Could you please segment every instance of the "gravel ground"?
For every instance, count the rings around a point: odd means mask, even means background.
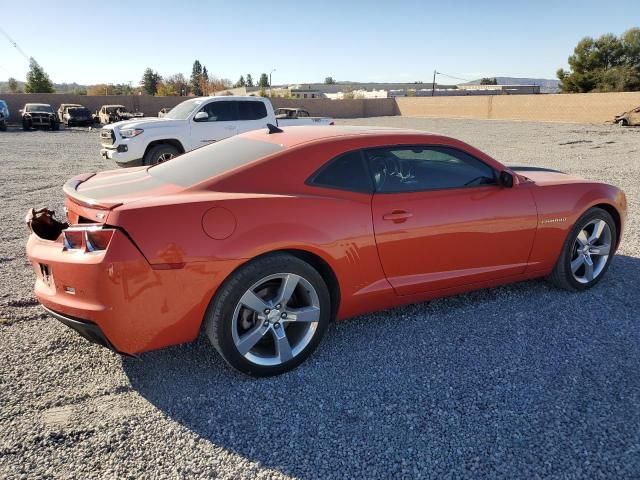
[[[638,313],[640,276],[640,131],[609,126],[457,120],[415,119],[392,117],[339,122],[419,128],[454,135],[483,149],[505,163],[547,166],[619,185],[627,192],[630,210],[625,239],[604,281],[582,295],[559,291],[540,281],[531,281],[364,316],[333,326],[317,353],[297,370],[277,378],[254,380],[229,371],[203,337],[194,343],[143,355],[140,360],[122,358],[88,342],[40,312],[31,293],[33,278],[23,253],[27,234],[21,220],[29,206],[61,206],[63,181],[76,173],[109,167],[99,159],[97,133],[79,129],[56,132],[0,132],[0,168],[2,179],[0,226],[0,478],[338,478],[640,478],[640,326]]]

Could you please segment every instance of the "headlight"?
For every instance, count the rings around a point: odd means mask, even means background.
[[[119,132],[121,137],[124,138],[131,138],[139,135],[143,133],[145,131],[142,129],[139,128],[135,129],[124,129]]]

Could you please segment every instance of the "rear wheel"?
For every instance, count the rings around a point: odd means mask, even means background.
[[[174,158],[179,155],[178,149],[171,145],[167,144],[159,144],[161,145],[156,145],[148,150],[145,154],[143,158],[143,164],[148,166],[153,165],[167,161]]]
[[[555,285],[564,289],[578,291],[587,289],[598,283],[605,273],[613,256],[617,239],[617,232],[615,222],[609,213],[599,208],[593,208],[585,213],[577,222],[568,236],[558,261],[549,279]]]
[[[220,289],[210,304],[205,319],[205,328],[210,341],[230,366],[246,374],[254,376],[272,376],[291,370],[300,364],[315,350],[327,328],[331,317],[331,304],[328,289],[320,274],[306,262],[287,254],[274,254],[256,260],[240,268]]]

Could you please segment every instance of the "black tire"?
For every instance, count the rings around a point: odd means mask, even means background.
[[[25,131],[29,131],[31,128],[30,122],[23,120],[22,125],[23,130]]]
[[[60,129],[60,123],[56,122],[54,122],[52,128],[53,131],[59,131]]]
[[[175,157],[180,154],[177,148],[171,145],[167,144],[160,144],[154,146],[148,150],[145,154],[143,158],[143,165],[149,166],[169,160],[166,158],[162,158],[168,155]]]
[[[556,287],[571,291],[582,291],[590,288],[596,285],[604,276],[608,269],[615,252],[615,248],[618,234],[615,222],[611,215],[606,211],[600,208],[592,208],[580,217],[575,223],[565,241],[559,258],[553,270],[547,279]],[[592,280],[586,283],[582,283],[575,279],[571,269],[571,260],[574,253],[574,248],[578,235],[586,225],[595,220],[603,220],[609,227],[611,234],[610,252],[604,266],[598,275]]]
[[[289,254],[278,253],[259,258],[244,265],[234,273],[225,281],[209,304],[204,321],[206,334],[214,347],[231,367],[245,374],[257,377],[265,377],[281,374],[297,367],[317,348],[331,321],[332,313],[329,291],[321,275],[311,266],[302,260]],[[270,275],[284,273],[298,275],[311,284],[318,296],[320,312],[317,326],[310,341],[299,353],[289,360],[277,365],[261,365],[248,360],[239,352],[233,339],[232,325],[234,312],[242,297],[250,287]]]
[[[3,122],[1,123],[0,124],[0,131],[7,131],[7,124]]]

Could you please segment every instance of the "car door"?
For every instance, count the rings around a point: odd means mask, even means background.
[[[238,133],[241,133],[262,128],[266,128],[268,114],[265,103],[260,100],[238,100],[236,102],[238,110]]]
[[[386,277],[399,295],[404,295],[443,289],[511,276],[524,272],[534,239],[537,223],[537,211],[529,189],[518,185],[509,188],[498,185],[498,173],[485,163],[465,152],[452,147],[426,146],[377,148],[365,151],[376,189],[372,202],[372,216],[379,255]]]
[[[191,139],[192,149],[233,136],[237,133],[237,109],[234,101],[225,100],[223,101],[212,101],[202,107],[198,112],[203,112],[207,113],[207,117],[201,120],[196,119],[195,116],[191,122]]]

